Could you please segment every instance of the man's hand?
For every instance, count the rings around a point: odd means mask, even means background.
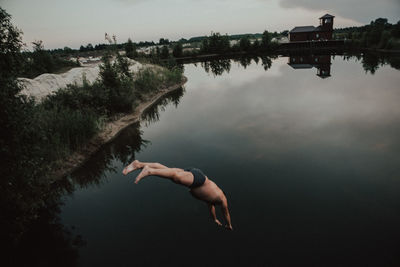
[[[222,223],[217,219],[214,220],[214,221],[218,226],[222,226]]]
[[[232,225],[225,225],[225,228],[228,230],[232,231],[233,229]]]

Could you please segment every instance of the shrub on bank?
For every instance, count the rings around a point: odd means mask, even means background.
[[[136,78],[134,82],[134,86],[139,96],[153,92],[161,86],[167,87],[182,81],[182,69],[177,67],[170,70],[168,69],[157,69],[157,70],[149,68],[143,69],[137,73]]]
[[[183,75],[183,69],[179,67],[176,67],[170,70],[166,69],[165,69],[161,71],[162,76],[163,78],[162,83],[166,85],[166,86],[170,86],[174,84],[182,82],[182,77],[183,79],[182,73]]]
[[[42,156],[47,162],[51,162],[56,159],[60,159],[66,156],[70,153],[88,142],[100,129],[100,116],[89,110],[75,110],[71,109],[66,106],[54,106],[50,108],[47,108],[43,105],[38,105],[35,114],[36,126],[42,138],[41,146]]]
[[[137,74],[135,82],[135,86],[140,95],[146,94],[152,92],[156,90],[158,85],[161,84],[162,80],[160,75],[155,71],[153,69],[147,68],[139,71]]]

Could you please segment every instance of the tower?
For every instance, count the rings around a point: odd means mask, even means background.
[[[320,29],[323,31],[333,31],[333,24],[334,16],[333,16],[329,14],[325,14],[325,15],[319,18],[320,22]]]

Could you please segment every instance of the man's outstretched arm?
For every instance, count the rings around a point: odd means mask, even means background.
[[[230,214],[229,212],[228,205],[226,197],[224,197],[221,207],[223,215],[224,215],[225,220],[227,224],[225,227],[230,230],[234,230],[233,229],[231,222]]]
[[[222,226],[222,223],[217,219],[216,215],[215,206],[212,204],[208,204],[209,209],[211,217],[212,217],[213,221],[219,225],[220,226]]]

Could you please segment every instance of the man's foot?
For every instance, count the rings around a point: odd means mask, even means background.
[[[140,162],[138,160],[134,160],[133,162],[124,168],[123,173],[125,175],[126,175],[131,172],[135,170],[140,168]]]
[[[150,174],[150,170],[149,172],[150,168],[147,166],[145,166],[136,178],[135,180],[135,184],[136,184],[142,179]]]

